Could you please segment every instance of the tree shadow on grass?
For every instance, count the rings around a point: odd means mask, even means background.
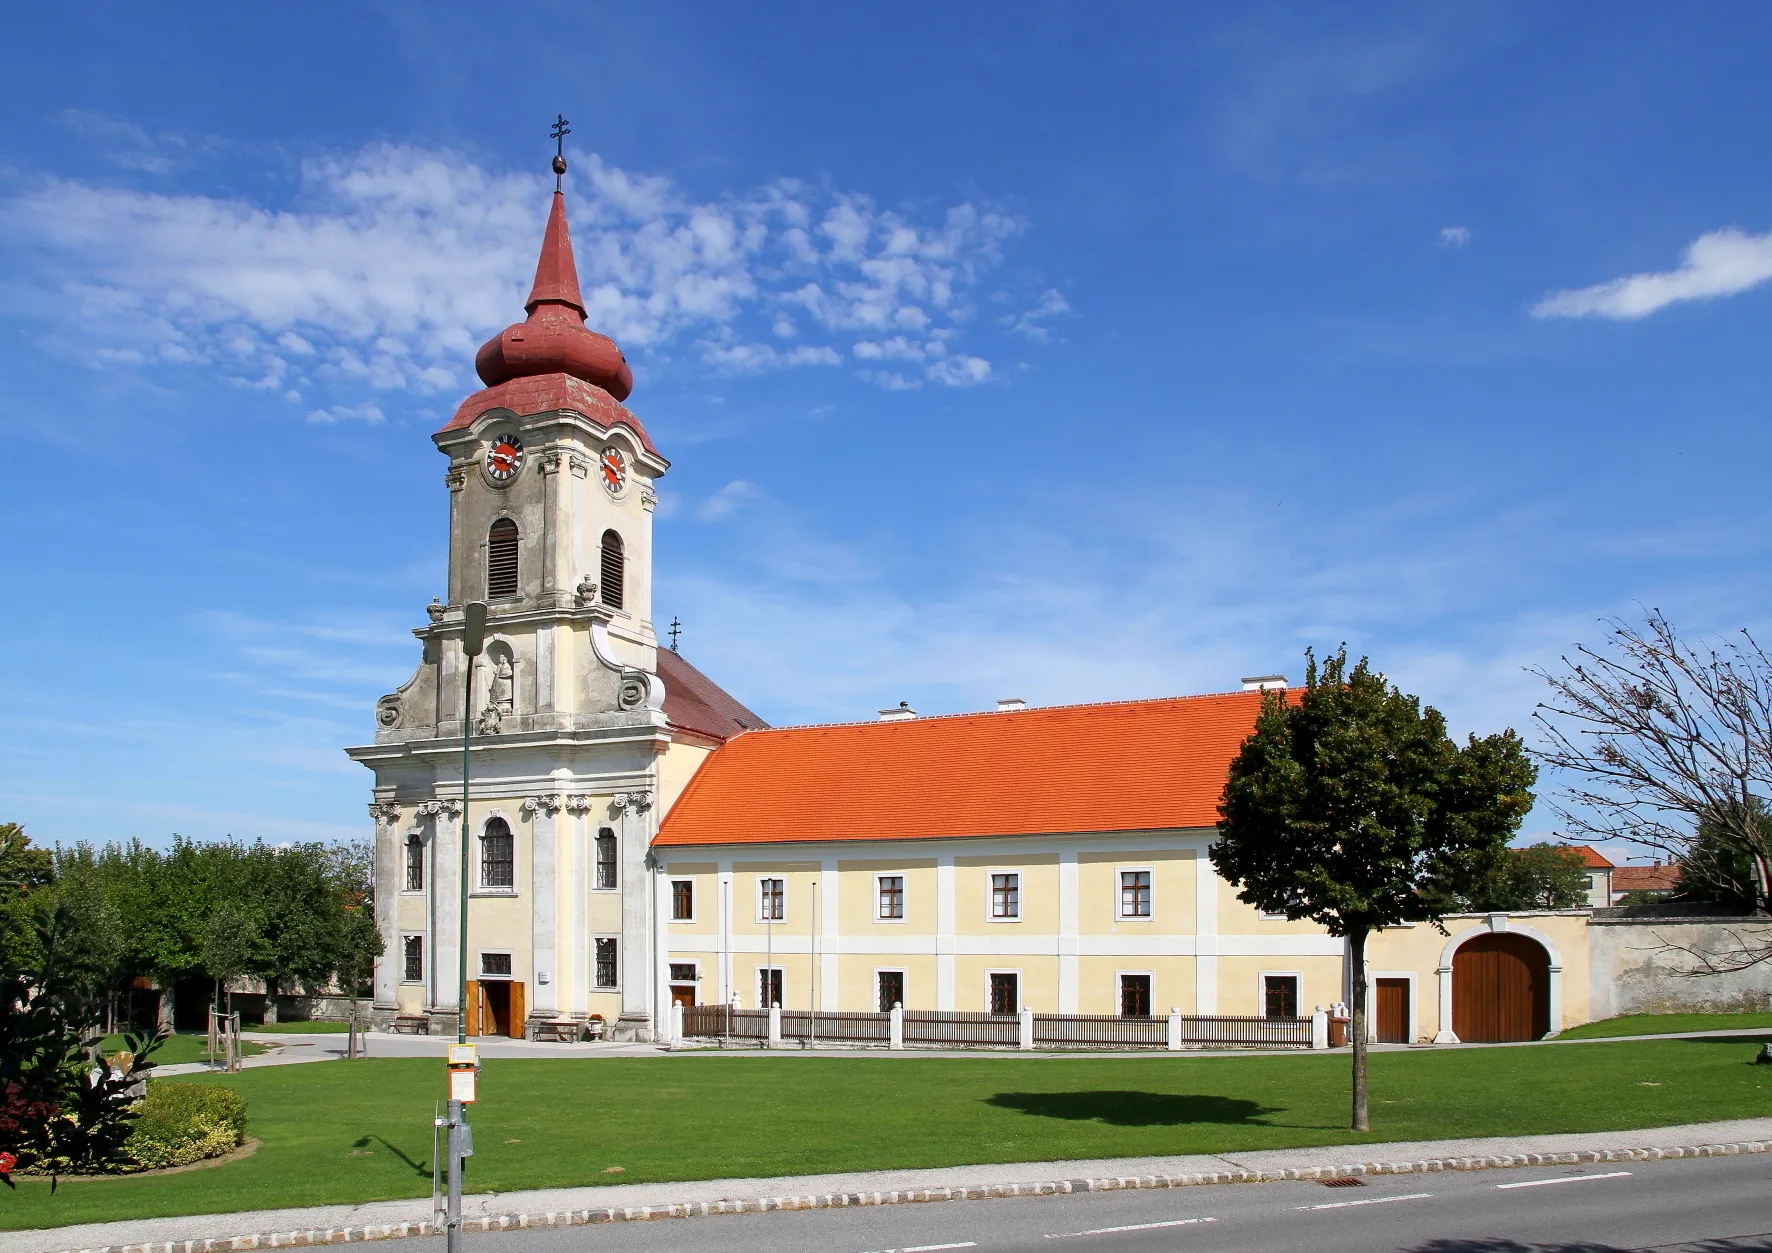
[[[1253,1101],[1213,1095],[1192,1095],[1130,1091],[1083,1091],[1036,1093],[1000,1093],[985,1099],[987,1104],[1031,1115],[1077,1121],[1095,1121],[1114,1126],[1165,1126],[1206,1123],[1225,1125],[1266,1125],[1261,1116],[1281,1112]]]

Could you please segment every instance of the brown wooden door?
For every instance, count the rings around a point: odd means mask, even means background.
[[[1409,1043],[1409,980],[1401,978],[1381,978],[1376,981],[1376,1029],[1378,1043]]]
[[[1453,958],[1453,1031],[1464,1042],[1507,1042],[1539,1039],[1549,1031],[1549,956],[1541,945],[1525,936],[1505,932],[1479,936],[1460,946]]]
[[[465,984],[465,1034],[469,1037],[481,1036],[482,999],[480,995],[479,982],[470,980]]]
[[[527,1016],[526,993],[526,984],[521,981],[513,981],[510,985],[509,1011],[508,1015],[507,1034],[514,1038],[527,1038],[526,1022]]]
[[[696,1005],[695,988],[694,984],[672,984],[671,989],[671,998],[672,1004],[687,1007]]]

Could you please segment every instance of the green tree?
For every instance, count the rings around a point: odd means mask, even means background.
[[[1467,897],[1468,908],[1482,912],[1489,912],[1578,908],[1588,903],[1588,870],[1580,854],[1567,846],[1541,842],[1524,848],[1512,848],[1501,858],[1494,874]]]
[[[1531,803],[1535,770],[1512,730],[1456,745],[1448,736],[1441,713],[1388,684],[1363,658],[1350,669],[1344,648],[1320,664],[1308,650],[1303,691],[1265,693],[1256,726],[1231,764],[1221,802],[1219,832],[1209,855],[1217,872],[1240,889],[1238,898],[1266,912],[1315,921],[1349,943],[1353,1004],[1352,1127],[1368,1131],[1366,1064],[1366,942],[1372,931],[1409,922],[1439,922],[1451,904],[1491,877]]]
[[[1758,873],[1754,856],[1734,834],[1745,825],[1759,831],[1759,845],[1772,849],[1772,818],[1762,800],[1750,797],[1751,816],[1725,822],[1707,819],[1698,822],[1694,837],[1679,865],[1677,896],[1685,900],[1717,903],[1746,914],[1765,907],[1758,886]]]
[[[10,822],[0,824],[0,962],[15,970],[32,959],[36,941],[31,921],[33,893],[53,880],[53,861],[48,851],[32,847],[22,824]]]

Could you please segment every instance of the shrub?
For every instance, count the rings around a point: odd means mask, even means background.
[[[245,1100],[232,1089],[212,1085],[150,1081],[145,1096],[136,1104],[134,1128],[124,1147],[131,1164],[125,1169],[144,1170],[185,1165],[227,1153],[242,1142],[246,1123]]]

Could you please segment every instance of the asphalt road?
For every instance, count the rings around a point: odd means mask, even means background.
[[[1312,1182],[1238,1185],[636,1222],[561,1229],[466,1235],[466,1253],[560,1253],[582,1250],[658,1253],[679,1250],[718,1250],[736,1253],[1068,1253],[1191,1253],[1201,1251],[1336,1253],[1612,1253],[1652,1249],[1659,1253],[1734,1253],[1772,1250],[1772,1154],[1716,1159],[1378,1177],[1351,1188]],[[400,1242],[413,1253],[438,1253],[442,1240]]]

